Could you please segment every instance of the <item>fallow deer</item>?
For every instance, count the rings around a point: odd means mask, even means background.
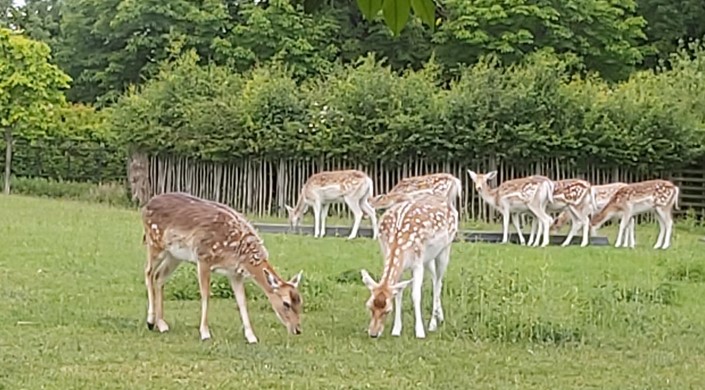
[[[529,212],[537,218],[539,223],[537,236],[543,234],[542,248],[549,244],[549,229],[553,219],[546,213],[545,209],[548,203],[553,201],[552,195],[554,190],[554,184],[548,177],[536,175],[504,181],[496,188],[490,188],[488,182],[496,177],[498,171],[492,171],[486,174],[475,173],[471,170],[467,170],[475,185],[476,189],[486,203],[501,213],[503,218],[503,236],[502,243],[507,243],[509,238],[509,220],[512,219],[522,246],[525,242],[519,222],[519,214]],[[538,238],[533,245],[538,245]]]
[[[658,179],[628,184],[616,191],[605,206],[591,218],[591,226],[596,229],[612,218],[619,217],[620,221],[615,247],[628,247],[632,248],[636,245],[633,238],[629,244],[625,237],[628,228],[634,217],[640,214],[653,211],[656,215],[659,222],[659,234],[654,249],[667,249],[670,245],[673,226],[672,209],[678,209],[679,188],[670,181]]]
[[[441,299],[442,281],[450,259],[451,245],[457,233],[458,225],[458,211],[442,197],[428,195],[413,200],[395,204],[381,216],[379,242],[384,260],[384,268],[379,282],[375,282],[365,269],[361,270],[362,280],[372,294],[366,303],[371,316],[368,333],[372,337],[380,337],[383,331],[386,317],[394,308],[395,314],[392,336],[400,336],[402,328],[401,308],[403,291],[411,282],[415,322],[415,336],[420,339],[426,336],[421,311],[421,296],[424,270],[428,269],[433,283],[432,314],[428,327],[432,333],[444,319]],[[412,279],[404,281],[399,281],[405,269],[411,269]]]
[[[562,211],[568,215],[572,222],[570,231],[561,246],[565,246],[569,245],[579,228],[583,227],[581,247],[587,246],[589,242],[589,220],[593,208],[595,208],[590,183],[584,180],[578,179],[566,179],[562,180],[554,181],[553,201],[548,203],[546,209],[547,213]],[[538,235],[536,232],[537,224],[535,218],[532,222],[531,231],[528,245],[531,245],[534,239],[538,240]]]
[[[620,182],[616,182],[600,185],[591,185],[591,192],[592,200],[590,213],[593,215],[600,211],[608,202],[617,190],[627,185],[626,183]],[[572,219],[569,210],[563,210],[554,221],[551,230],[556,231],[560,230],[562,226]],[[634,218],[630,222],[628,229],[628,237],[633,240],[634,232]],[[583,226],[584,221],[578,220],[573,220],[571,225],[578,229]],[[598,233],[595,228],[590,227],[590,235],[594,236]],[[589,219],[587,225],[589,225]]]
[[[294,208],[285,205],[288,212],[290,227],[298,228],[302,217],[306,212],[309,206],[313,208],[314,218],[314,237],[324,237],[326,229],[325,222],[330,204],[343,202],[347,204],[354,216],[354,224],[347,239],[356,238],[364,212],[370,218],[373,231],[373,239],[377,237],[377,220],[374,208],[367,202],[373,195],[373,181],[367,174],[358,170],[339,170],[322,172],[314,174],[308,178],[300,192],[300,196]]]
[[[160,332],[166,332],[169,328],[163,317],[163,286],[171,274],[184,262],[194,263],[197,269],[201,303],[200,336],[203,341],[211,337],[207,321],[211,271],[223,274],[229,279],[240,313],[246,339],[250,344],[258,341],[251,326],[246,305],[244,282],[250,276],[264,292],[278,318],[291,334],[301,334],[300,318],[303,303],[298,288],[302,275],[301,271],[289,281],[283,280],[270,264],[268,252],[253,226],[239,213],[223,204],[203,199],[184,193],[166,193],[152,197],[142,209],[142,219],[144,231],[143,240],[147,247],[145,278],[148,300],[147,326],[151,331],[155,325]]]
[[[402,179],[389,191],[385,194],[381,194],[372,198],[370,204],[376,209],[385,209],[396,203],[416,197],[432,194],[446,198],[450,205],[455,205],[456,199],[461,196],[461,181],[453,175],[448,173],[436,173],[424,175],[408,177]]]

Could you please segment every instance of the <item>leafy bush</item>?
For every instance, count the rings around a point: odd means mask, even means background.
[[[121,180],[126,174],[126,153],[117,141],[117,134],[105,123],[109,115],[109,110],[97,112],[92,107],[81,105],[72,105],[51,110],[51,117],[47,122],[51,124],[45,128],[30,126],[21,126],[17,128],[14,137],[12,167],[13,175],[20,177],[35,177],[59,180],[85,181],[94,183]],[[0,169],[4,169],[4,159],[0,159]],[[4,140],[0,140],[0,148],[5,149]]]
[[[40,178],[23,178],[13,177],[11,183],[12,191],[14,194],[31,196],[75,200],[96,203],[101,203],[116,206],[130,206],[131,204],[128,189],[124,183],[111,182],[98,184],[85,182],[62,181]],[[4,181],[0,177],[0,186]]]
[[[120,99],[111,118],[112,127],[131,148],[153,153],[175,153],[216,161],[247,157],[268,159],[293,158],[316,159],[338,157],[357,163],[402,163],[412,157],[423,157],[431,162],[464,161],[495,157],[517,164],[528,164],[558,157],[567,164],[629,167],[636,170],[675,169],[703,157],[705,115],[696,109],[705,107],[699,87],[705,86],[702,49],[689,59],[684,53],[673,57],[673,69],[638,73],[622,83],[611,85],[592,75],[569,77],[570,64],[549,52],[535,52],[519,64],[504,66],[491,56],[464,70],[458,80],[442,86],[437,66],[431,60],[424,69],[398,74],[371,55],[347,66],[338,66],[327,75],[298,84],[292,73],[280,65],[265,65],[243,74],[233,74],[223,67],[198,65],[198,58],[193,51],[164,67],[158,77]]]

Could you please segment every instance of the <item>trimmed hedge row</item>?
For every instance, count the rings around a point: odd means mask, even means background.
[[[110,119],[114,130],[128,147],[151,153],[175,153],[219,162],[245,156],[265,159],[337,157],[364,163],[379,161],[395,164],[416,155],[434,161],[456,160],[465,161],[495,155],[512,163],[525,164],[559,156],[566,164],[629,167],[639,170],[673,169],[703,157],[705,115],[705,55],[698,47],[691,54],[680,53],[672,58],[669,70],[639,72],[623,83],[609,85],[595,76],[569,76],[567,65],[546,51],[529,56],[522,64],[505,67],[490,57],[463,71],[462,76],[450,85],[439,85],[438,67],[432,62],[423,70],[398,74],[370,56],[353,65],[339,68],[327,75],[297,84],[284,66],[261,67],[245,74],[234,74],[218,66],[197,66],[197,55],[191,52],[163,68],[159,75],[139,90],[133,89],[118,102]]]
[[[80,105],[74,105],[62,108],[53,113],[57,117],[48,122],[52,124],[46,129],[23,127],[17,128],[14,134],[12,168],[13,175],[19,177],[30,177],[93,182],[124,181],[126,176],[126,152],[124,146],[119,143],[116,134],[112,132],[106,121],[110,113],[106,111],[97,112],[91,107]],[[5,141],[0,138],[0,150],[5,151]],[[4,153],[0,163],[0,172],[4,170]]]

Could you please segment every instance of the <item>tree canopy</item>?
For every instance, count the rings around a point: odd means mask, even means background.
[[[4,138],[6,149],[5,174],[5,193],[9,193],[10,176],[12,149],[12,131],[20,127],[25,127],[25,131],[40,131],[46,124],[53,111],[65,102],[62,90],[69,86],[70,78],[55,65],[50,63],[50,49],[45,43],[29,39],[8,29],[0,28],[0,126],[4,131]]]

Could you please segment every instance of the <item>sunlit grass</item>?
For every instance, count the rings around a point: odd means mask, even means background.
[[[698,388],[705,380],[705,314],[702,298],[705,294],[705,262],[701,254],[705,247],[695,234],[677,228],[672,248],[664,252],[651,249],[658,231],[654,225],[637,229],[637,250],[608,247],[529,248],[512,245],[458,243],[453,248],[444,291],[445,323],[425,340],[414,340],[410,297],[404,300],[404,330],[401,338],[390,338],[391,318],[383,337],[373,341],[364,333],[369,319],[363,304],[369,293],[359,280],[359,269],[364,267],[377,277],[383,266],[377,243],[368,239],[314,238],[289,235],[263,235],[275,268],[286,277],[304,269],[303,293],[305,301],[304,332],[300,337],[288,336],[256,286],[248,284],[249,311],[260,344],[246,345],[236,306],[221,276],[214,278],[214,295],[210,310],[211,342],[201,342],[197,331],[200,311],[193,266],[184,265],[166,285],[165,316],[172,328],[166,335],[148,331],[145,325],[146,298],[143,279],[144,250],[139,215],[134,211],[80,203],[19,197],[0,197],[0,389],[128,388],[375,388],[419,387],[423,388],[612,389]],[[429,321],[430,286],[424,286],[425,322]],[[613,243],[615,231],[605,230]]]

